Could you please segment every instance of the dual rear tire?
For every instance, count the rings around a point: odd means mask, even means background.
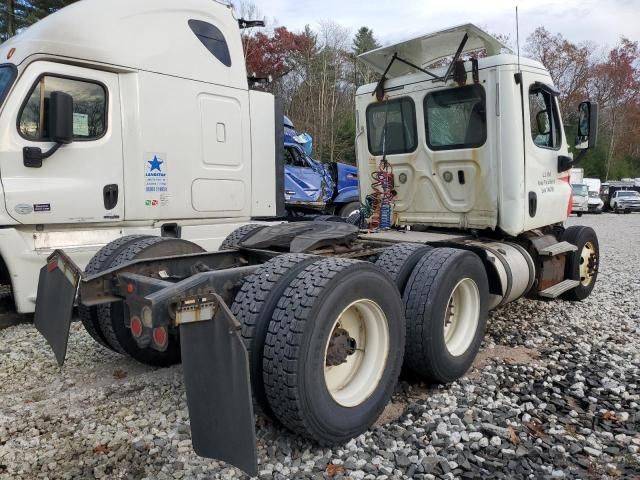
[[[131,333],[128,320],[129,314],[123,301],[93,307],[79,306],[80,318],[87,332],[100,344],[116,352],[128,355],[142,363],[154,366],[169,366],[180,362],[180,348],[178,330],[174,328],[170,329],[167,347],[163,352],[150,347],[140,348]],[[96,274],[130,261],[148,258],[203,252],[204,250],[196,244],[181,239],[135,235],[122,237],[106,245],[96,253],[85,269],[85,274]]]
[[[353,260],[314,257],[306,255],[285,254],[266,263],[244,283],[231,309],[243,325],[242,333],[249,355],[251,381],[255,399],[262,411],[275,418],[291,430],[323,444],[333,444],[343,442],[365,431],[379,416],[391,397],[401,368],[405,339],[405,328],[401,297],[391,278],[375,265]]]

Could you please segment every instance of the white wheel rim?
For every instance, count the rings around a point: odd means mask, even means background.
[[[588,286],[592,282],[595,269],[596,255],[595,248],[591,241],[586,242],[581,251],[579,272],[580,276],[580,281],[583,286]]]
[[[479,290],[475,282],[469,278],[464,278],[455,286],[449,298],[445,312],[444,319],[444,329],[443,329],[445,344],[450,354],[455,357],[463,355],[468,349],[474,339],[479,322],[480,310],[480,297]]]
[[[325,347],[324,366],[324,377],[326,386],[333,399],[339,404],[345,407],[353,407],[361,404],[368,399],[376,389],[384,373],[389,350],[389,331],[386,315],[378,304],[368,299],[362,299],[354,302],[347,306],[340,314],[334,323]],[[347,356],[343,364],[327,366],[327,356],[334,331],[339,328],[346,330],[350,338],[355,341],[355,352]]]
[[[344,218],[348,218],[352,215],[360,212],[360,209],[358,208],[355,209],[349,212],[348,213]]]

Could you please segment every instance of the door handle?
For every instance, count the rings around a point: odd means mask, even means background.
[[[111,210],[117,206],[118,200],[118,193],[119,189],[117,184],[110,184],[103,187],[103,192],[104,206],[106,210]]]

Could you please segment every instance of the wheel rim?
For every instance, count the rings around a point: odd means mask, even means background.
[[[379,304],[367,299],[362,299],[349,304],[340,314],[334,323],[325,347],[324,364],[324,378],[327,389],[334,400],[343,407],[353,407],[361,404],[368,399],[377,387],[384,373],[390,345],[388,322],[385,314]]]
[[[479,290],[475,282],[469,278],[464,278],[455,286],[450,296],[445,313],[443,333],[446,347],[452,356],[458,356],[462,355],[466,352],[473,341],[479,323],[480,309],[480,297]]]
[[[347,212],[347,214],[342,218],[349,218],[350,216],[360,212],[360,208],[354,208],[354,209]]]
[[[588,286],[592,283],[595,272],[597,257],[594,244],[588,240],[582,248],[579,261],[580,265],[579,269],[580,281],[583,286]]]

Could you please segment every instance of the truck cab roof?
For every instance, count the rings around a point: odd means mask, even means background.
[[[4,43],[0,48],[0,58],[18,66],[33,56],[53,57],[75,63],[79,61],[96,64],[103,64],[103,68],[115,71],[141,70],[247,89],[247,81],[238,24],[230,7],[224,3],[208,0],[135,0],[84,0],[66,7],[40,21]]]

